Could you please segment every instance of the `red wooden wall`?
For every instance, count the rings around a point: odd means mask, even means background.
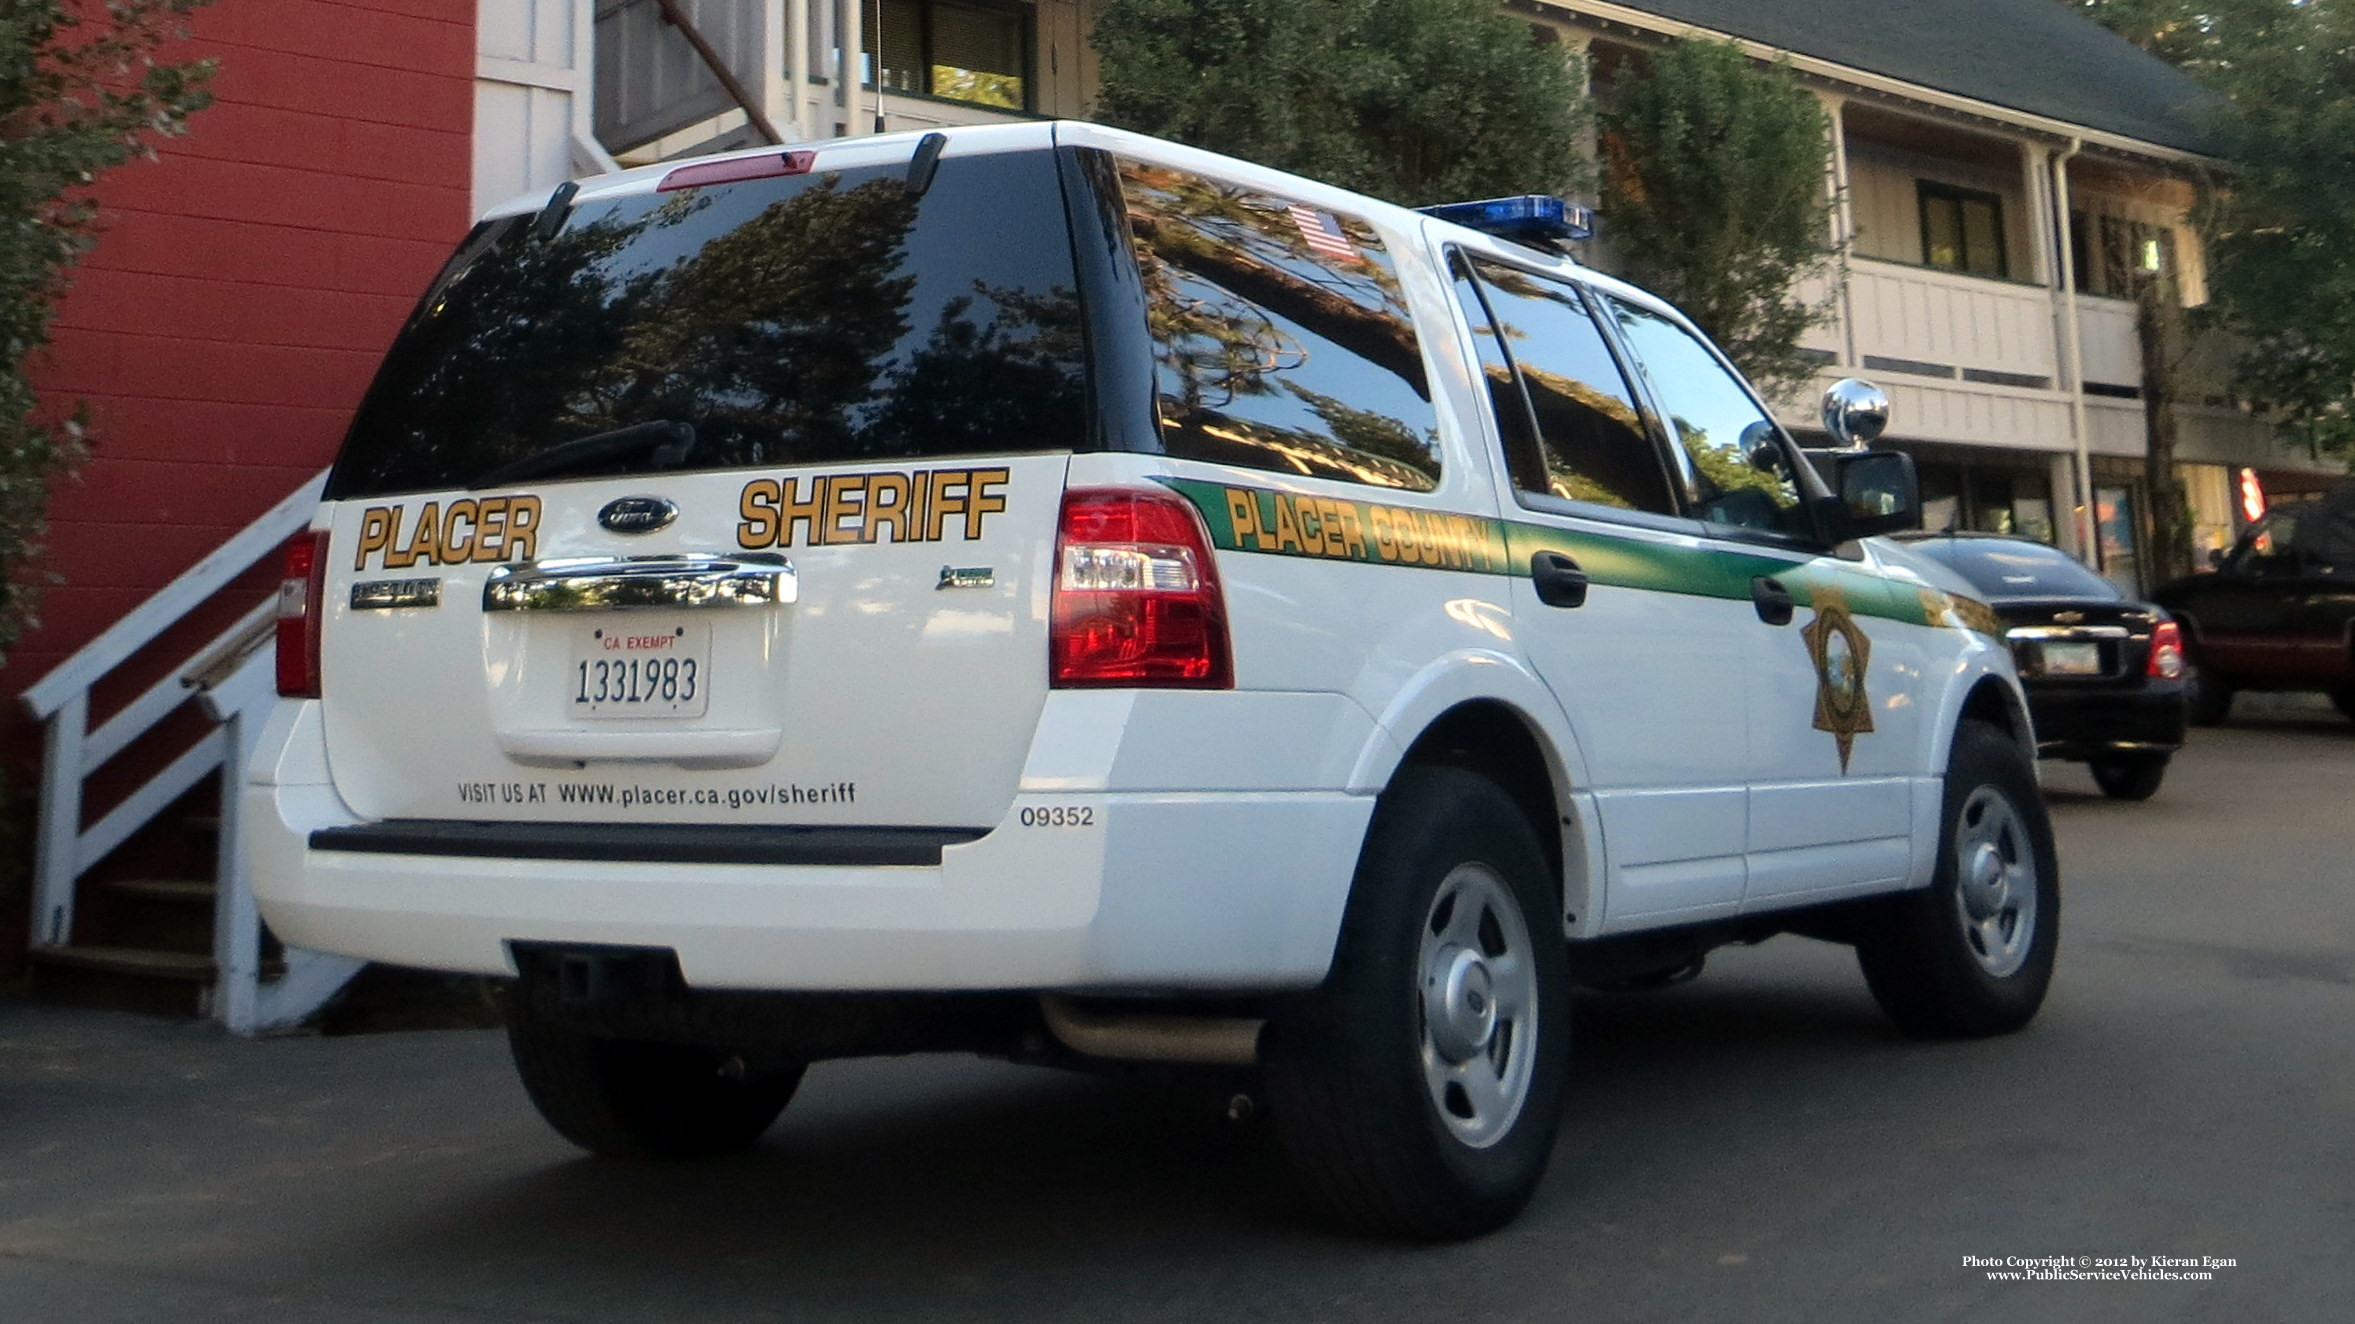
[[[49,567],[65,580],[46,594],[41,627],[0,668],[0,767],[22,791],[37,760],[37,730],[24,719],[16,694],[325,465],[388,340],[469,220],[476,0],[217,0],[191,17],[191,39],[169,54],[215,58],[214,104],[194,118],[190,135],[160,144],[161,161],[127,163],[99,183],[107,233],[76,271],[35,377],[51,406],[87,402],[96,446],[89,464],[52,499]]]

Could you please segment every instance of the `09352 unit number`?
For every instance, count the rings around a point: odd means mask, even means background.
[[[1025,827],[1076,828],[1093,826],[1094,810],[1092,806],[1057,806],[1025,807],[1019,811],[1019,823]]]

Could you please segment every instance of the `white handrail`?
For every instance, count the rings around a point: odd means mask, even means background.
[[[22,694],[21,699],[36,719],[45,720],[115,667],[134,654],[273,549],[307,525],[318,502],[326,474],[322,471],[52,670]]]
[[[224,778],[216,884],[214,1015],[235,1032],[249,1033],[306,1016],[358,969],[357,961],[287,950],[288,976],[269,986],[260,982],[260,927],[244,866],[235,783],[261,718],[275,700],[267,644],[276,605],[266,596],[99,725],[91,726],[91,686],[210,600],[310,522],[323,489],[324,471],[238,532],[22,693],[24,705],[46,725],[33,896],[31,945],[36,949],[63,947],[71,941],[77,887],[82,875],[206,777]],[[87,828],[82,825],[85,778],[193,698],[217,724]]]

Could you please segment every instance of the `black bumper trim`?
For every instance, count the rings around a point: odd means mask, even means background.
[[[508,859],[597,860],[672,863],[828,866],[939,866],[944,848],[980,839],[988,829],[958,828],[593,824],[390,819],[374,823],[315,830],[307,838],[313,850]]]

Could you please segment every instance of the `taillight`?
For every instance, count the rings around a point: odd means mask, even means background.
[[[2186,666],[2179,625],[2167,620],[2156,625],[2152,635],[2146,676],[2173,680],[2184,677]]]
[[[288,546],[277,602],[276,637],[276,691],[283,697],[321,698],[321,649],[320,630],[329,534],[322,530],[298,535]]]
[[[1053,687],[1151,687],[1232,688],[1232,666],[1223,597],[1205,525],[1192,505],[1174,494],[1152,490],[1107,488],[1067,490],[1061,508],[1050,631],[1050,682]]]

